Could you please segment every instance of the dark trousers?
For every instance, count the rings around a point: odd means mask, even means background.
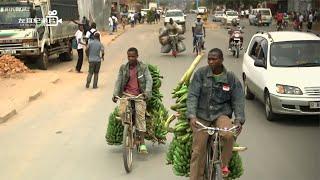
[[[80,71],[83,63],[83,52],[84,54],[83,49],[77,49],[78,57],[77,65],[76,66],[76,70],[79,71]]]
[[[312,22],[308,22],[308,25],[307,26],[310,31],[312,28]]]
[[[102,62],[89,62],[89,74],[88,72],[86,87],[89,87],[91,82],[92,76],[94,76],[93,84],[93,88],[97,88],[98,78],[98,74],[100,69],[101,63]]]

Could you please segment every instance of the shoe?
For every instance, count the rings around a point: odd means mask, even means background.
[[[82,71],[78,71],[77,69],[77,73],[84,73]]]
[[[99,86],[94,86],[93,89],[97,89],[98,87]]]
[[[86,84],[86,88],[89,88],[89,84]]]
[[[243,50],[243,47],[240,47],[240,50]]]
[[[145,144],[141,144],[139,147],[139,152],[143,154],[148,154],[147,148]]]
[[[222,168],[222,174],[224,178],[228,177],[230,173],[230,171],[227,166],[226,166]]]

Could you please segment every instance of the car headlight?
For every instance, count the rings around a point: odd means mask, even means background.
[[[297,95],[301,95],[303,94],[300,88],[294,86],[290,86],[286,85],[276,84],[277,89],[276,90],[277,93],[282,94],[288,94]]]

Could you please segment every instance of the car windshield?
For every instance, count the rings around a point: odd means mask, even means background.
[[[0,6],[0,29],[15,28],[24,28],[28,27],[33,26],[35,25],[32,23],[26,23],[27,19],[31,17],[30,8],[32,7],[28,6]]]
[[[238,15],[237,12],[227,12],[227,14],[226,12],[227,16],[237,16]]]
[[[183,16],[183,13],[180,11],[174,11],[172,12],[167,12],[166,17],[174,17]]]
[[[271,15],[269,10],[260,10],[259,13],[260,11],[261,15]]]
[[[278,67],[309,67],[320,66],[320,41],[291,41],[289,42],[280,42],[274,43],[271,45],[270,56],[270,62],[271,66]]]
[[[222,15],[224,13],[221,11],[214,13],[217,15]]]

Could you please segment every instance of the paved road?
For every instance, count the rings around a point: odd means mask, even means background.
[[[140,51],[140,60],[158,65],[165,78],[161,89],[164,95],[164,102],[167,107],[174,103],[170,96],[171,90],[175,87],[177,82],[195,57],[190,51],[192,42],[190,30],[186,33],[187,38],[185,41],[188,51],[175,58],[169,55],[159,54],[160,46],[157,39],[158,25],[144,25],[124,34],[115,42],[106,48],[106,60],[103,64],[100,79],[100,85],[98,90],[88,90],[84,88],[85,74],[73,75],[64,77],[56,88],[44,93],[44,96],[27,107],[18,115],[8,122],[0,125],[0,142],[1,146],[0,161],[0,169],[1,179],[7,180],[18,179],[29,180],[52,179],[56,180],[67,179],[86,180],[90,179],[99,180],[106,179],[110,180],[141,179],[167,180],[186,179],[174,176],[171,167],[165,165],[165,154],[167,147],[148,144],[150,153],[147,157],[135,156],[134,169],[131,174],[126,174],[122,165],[121,152],[121,147],[107,146],[104,137],[107,124],[107,117],[116,105],[111,102],[111,94],[120,64],[125,62],[126,50],[132,46],[136,46]],[[245,173],[241,179],[250,180],[319,180],[319,140],[320,135],[319,122],[318,118],[302,117],[285,117],[276,122],[268,122],[264,115],[263,105],[256,101],[246,101],[246,108],[247,122],[238,143],[248,146],[249,150],[243,153],[243,158],[245,169]],[[234,71],[240,78],[242,58],[236,59],[226,52],[228,36],[225,29],[207,32],[206,45],[207,49],[219,46],[225,53],[225,64],[228,69]],[[245,42],[249,41],[256,28],[246,25]],[[188,28],[192,20],[193,16],[188,16]],[[207,64],[205,57],[199,66]]]

